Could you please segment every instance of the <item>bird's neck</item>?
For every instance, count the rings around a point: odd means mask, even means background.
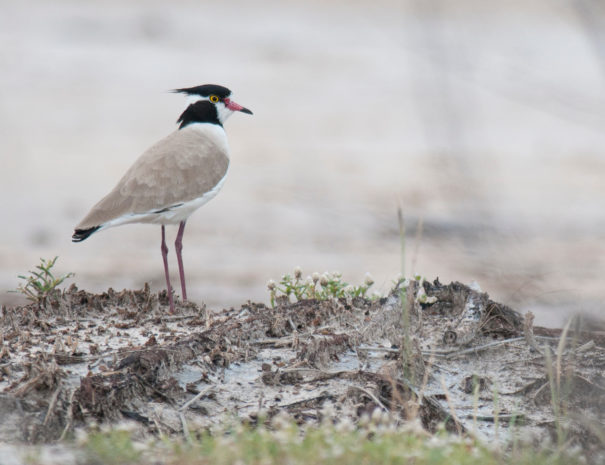
[[[215,105],[207,101],[200,101],[189,105],[185,111],[180,116],[177,122],[179,124],[179,130],[191,124],[200,123],[204,123],[216,125],[222,127]]]
[[[223,127],[220,125],[208,123],[203,123],[193,122],[180,129],[179,132],[191,132],[196,134],[208,143],[212,144],[216,148],[224,152],[224,154],[228,156],[229,148],[226,134]]]

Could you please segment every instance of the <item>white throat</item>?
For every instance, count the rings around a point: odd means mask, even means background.
[[[227,108],[223,102],[217,102],[219,103],[215,104],[217,110],[218,116],[219,121],[220,121],[222,125],[234,112],[234,111]]]

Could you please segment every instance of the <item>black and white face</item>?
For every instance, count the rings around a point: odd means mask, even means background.
[[[251,111],[238,104],[230,99],[231,91],[227,88],[219,85],[211,84],[198,86],[189,88],[176,89],[174,92],[185,94],[188,100],[188,106],[178,120],[181,129],[191,124],[198,123],[221,125],[236,111],[252,114]]]
[[[222,125],[234,112],[238,111],[249,114],[253,114],[251,111],[231,100],[228,96],[222,97],[217,93],[213,93],[208,95],[192,94],[188,94],[188,103],[191,105],[203,101],[207,101],[213,104],[216,107],[218,119]]]

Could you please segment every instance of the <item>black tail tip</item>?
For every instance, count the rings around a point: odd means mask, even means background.
[[[95,232],[100,229],[100,226],[96,226],[91,228],[85,229],[77,229],[75,230],[73,235],[72,236],[72,242],[80,242],[86,239]]]

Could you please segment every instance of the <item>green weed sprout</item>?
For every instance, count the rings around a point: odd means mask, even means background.
[[[27,299],[41,306],[51,294],[55,292],[57,287],[67,279],[75,275],[71,272],[59,277],[55,277],[51,270],[54,266],[58,258],[56,255],[53,259],[47,260],[40,258],[40,264],[36,266],[36,271],[29,271],[30,276],[18,275],[18,278],[24,280],[24,283],[19,284],[17,290],[12,292],[19,292],[25,295]]]
[[[303,279],[301,269],[297,266],[294,271],[293,275],[285,274],[278,283],[271,279],[266,285],[270,293],[270,300],[272,307],[275,307],[276,299],[280,297],[284,297],[289,301],[292,296],[297,301],[309,299],[325,300],[343,298],[353,298],[358,297],[365,298],[369,289],[374,283],[372,276],[367,272],[363,284],[355,286],[348,283],[342,280],[342,275],[339,271],[330,273],[326,272],[321,275],[317,272]]]

